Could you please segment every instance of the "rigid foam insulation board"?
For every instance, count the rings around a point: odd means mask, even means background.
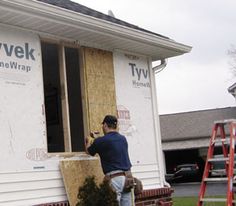
[[[100,161],[97,157],[93,159],[83,160],[64,160],[60,161],[60,167],[63,178],[64,183],[68,199],[71,206],[75,206],[78,201],[77,197],[79,189],[84,183],[86,177],[93,176],[95,176],[96,183],[99,185],[103,180],[104,176],[101,167]]]

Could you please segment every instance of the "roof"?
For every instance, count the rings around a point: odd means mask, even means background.
[[[213,125],[215,121],[227,119],[236,119],[236,107],[229,107],[225,108],[213,109],[197,111],[181,113],[162,115],[160,115],[160,121],[162,141],[164,142],[178,140],[194,139],[199,138],[210,137],[211,135]]]
[[[164,36],[144,29],[113,17],[94,10],[77,3],[67,0],[0,0],[0,26],[3,25],[11,26],[15,28],[34,32],[42,38],[70,42],[77,45],[101,49],[111,51],[124,51],[128,53],[147,56],[153,61],[159,60],[184,54],[191,51],[191,47],[187,45],[177,42]]]
[[[117,24],[131,28],[149,33],[159,36],[164,38],[169,39],[168,37],[146,30],[137,26],[121,20],[117,18],[110,16],[100,12],[87,7],[78,3],[73,2],[69,0],[36,0],[39,1],[49,4],[66,9],[73,11],[90,16],[100,19]]]

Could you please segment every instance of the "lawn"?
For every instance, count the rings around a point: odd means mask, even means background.
[[[174,197],[173,200],[173,204],[174,202],[173,206],[195,206],[197,205],[198,197]],[[226,203],[224,202],[216,202],[218,203],[212,202],[207,202],[209,203],[205,203],[204,206],[225,206]]]

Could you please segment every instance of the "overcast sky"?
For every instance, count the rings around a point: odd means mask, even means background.
[[[168,59],[167,67],[156,76],[159,113],[164,114],[199,110],[220,108],[232,106],[236,106],[235,99],[227,92],[227,88],[236,82],[236,77],[233,76],[230,70],[230,59],[227,52],[231,45],[236,45],[236,0],[230,0],[159,0],[79,0],[73,0],[79,3],[99,11],[107,14],[108,10],[112,10],[115,17],[151,31],[164,35],[178,42],[193,46],[192,51],[188,54]]]

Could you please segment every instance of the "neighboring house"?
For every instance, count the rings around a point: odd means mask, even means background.
[[[76,197],[79,185],[75,184],[78,179],[81,183],[87,175],[99,173],[90,163],[94,160],[98,163],[98,158],[93,158],[86,155],[84,146],[85,142],[84,137],[88,135],[90,131],[101,131],[101,122],[105,114],[118,114],[120,125],[120,132],[126,135],[128,141],[133,174],[142,180],[144,187],[144,192],[139,198],[154,198],[150,204],[170,195],[171,189],[166,186],[164,172],[159,121],[156,102],[155,71],[165,65],[165,59],[190,52],[191,48],[166,37],[146,30],[113,17],[101,13],[68,0],[0,0],[0,126],[1,146],[0,183],[0,205],[8,206],[53,205],[68,205],[68,199],[72,194]],[[81,168],[73,174],[66,175],[60,171],[59,165],[63,166],[66,161],[70,164],[66,166],[65,174],[76,167]],[[152,62],[158,60],[162,61],[159,66],[152,68]],[[74,184],[75,192],[69,191]],[[63,182],[64,175],[70,179]]]
[[[171,171],[176,164],[184,163],[188,163],[203,162],[200,160],[205,159],[208,149],[214,121],[228,119],[236,119],[236,107],[228,107],[226,108],[212,109],[180,113],[163,115],[160,115],[160,119],[162,142],[162,146],[165,156],[166,165],[167,173]],[[227,131],[226,129],[226,134],[228,134]]]
[[[236,83],[235,83],[228,88],[228,92],[232,94],[235,99],[236,97]]]

